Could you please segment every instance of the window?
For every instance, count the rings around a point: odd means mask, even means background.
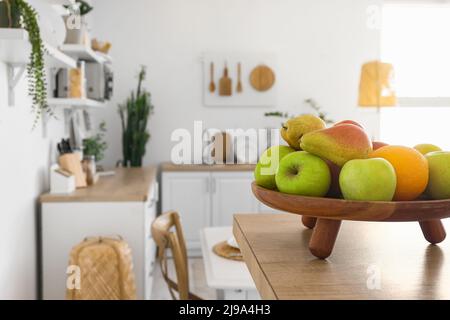
[[[381,56],[382,60],[393,64],[395,69],[395,85],[400,107],[396,108],[383,108],[381,112],[380,129],[380,140],[393,144],[405,145],[411,147],[420,143],[432,143],[450,151],[450,84],[450,1],[403,0],[403,1],[386,0],[383,9],[383,18],[381,36]]]
[[[436,4],[388,4],[384,5],[383,9],[381,54],[382,60],[393,64],[395,68],[395,85],[400,105],[423,106],[450,105],[450,5]],[[414,3],[414,1],[402,1],[405,2]]]

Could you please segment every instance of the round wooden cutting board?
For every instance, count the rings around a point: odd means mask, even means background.
[[[259,65],[253,69],[250,75],[250,83],[254,89],[261,92],[268,91],[274,85],[275,81],[275,75],[272,69],[269,67],[265,65]]]

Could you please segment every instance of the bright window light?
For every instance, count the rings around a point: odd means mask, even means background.
[[[381,60],[394,64],[396,77],[395,85],[398,97],[450,97],[450,7],[439,5],[401,5],[388,4],[383,7]]]
[[[450,150],[450,95],[450,7],[436,4],[422,5],[386,4],[383,8],[383,15],[381,49],[381,56],[382,60],[393,64],[395,69],[395,86],[400,105],[404,105],[399,107],[381,109],[380,130],[380,140],[392,144],[411,146],[421,143],[433,143],[446,150]],[[438,107],[434,107],[436,99],[444,102]],[[411,104],[418,107],[404,107]],[[408,104],[401,102],[408,100]]]

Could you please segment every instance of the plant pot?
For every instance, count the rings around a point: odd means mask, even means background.
[[[0,2],[0,28],[19,28],[20,26],[20,12],[15,1],[14,0],[10,0],[10,5],[9,7],[5,1]]]
[[[86,21],[83,16],[79,17],[71,15],[64,18],[66,29],[66,33],[65,44],[78,44],[89,45],[88,33],[88,29]]]

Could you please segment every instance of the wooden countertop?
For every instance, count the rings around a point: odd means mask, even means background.
[[[40,198],[40,203],[57,202],[143,202],[147,201],[148,196],[151,192],[150,188],[156,180],[157,169],[154,167],[146,167],[144,168],[115,168],[115,175],[109,176],[102,176],[97,183],[93,186],[81,189],[77,189],[74,193],[67,195],[44,194]]]
[[[228,171],[232,172],[241,171],[253,171],[256,165],[252,164],[240,164],[208,165],[197,165],[193,164],[183,165],[179,165],[167,162],[161,165],[162,172],[181,172],[204,171]]]
[[[424,238],[417,223],[379,223],[343,221],[333,253],[326,261],[317,259],[309,253],[308,244],[312,231],[302,227],[300,216],[287,214],[277,214],[267,215],[254,214],[250,215],[235,215],[233,231],[262,299],[450,299],[450,238],[436,246],[429,245]],[[449,231],[450,223],[443,221]]]

